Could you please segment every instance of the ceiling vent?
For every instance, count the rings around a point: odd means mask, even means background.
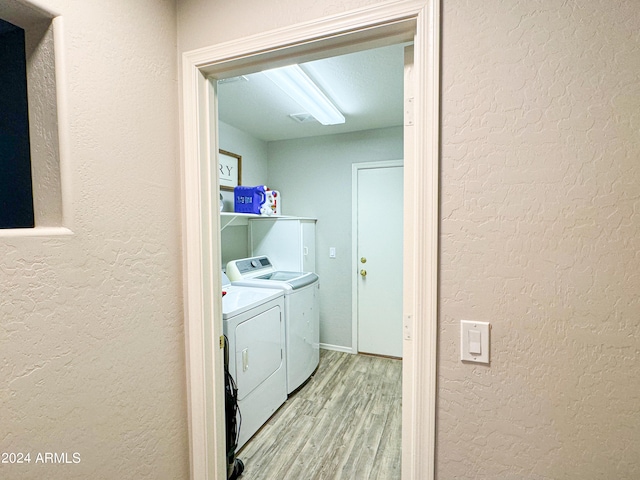
[[[292,114],[288,116],[299,123],[308,123],[317,122],[317,121],[314,117],[314,116],[308,113],[301,113],[297,114]]]

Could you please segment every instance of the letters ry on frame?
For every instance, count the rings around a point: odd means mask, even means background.
[[[235,186],[241,185],[241,156],[221,149],[219,152],[219,181],[221,190],[233,191]]]

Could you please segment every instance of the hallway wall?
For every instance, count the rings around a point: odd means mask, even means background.
[[[630,479],[640,477],[640,364],[637,357],[640,350],[640,254],[640,55],[640,9],[636,2],[618,1],[564,2],[492,1],[443,1],[442,112],[442,175],[438,429],[438,468],[442,478],[465,478],[472,472],[485,478]],[[459,319],[485,320],[492,323],[491,366],[464,365],[458,359]]]
[[[69,206],[73,235],[28,236],[28,232],[0,233],[0,451],[31,453],[30,464],[0,464],[0,478],[13,480],[160,479],[189,479],[189,465],[183,318],[177,91],[176,18],[174,1],[122,1],[41,0],[39,4],[63,15],[69,119],[69,157],[64,169],[72,200]],[[62,454],[71,462],[77,452],[80,463],[57,464],[37,462],[37,452]]]

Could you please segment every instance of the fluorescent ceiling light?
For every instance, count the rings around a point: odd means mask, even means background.
[[[342,114],[313,82],[298,65],[293,65],[265,71],[263,73],[288,95],[310,114],[314,116],[318,121],[324,125],[332,125],[345,123],[345,118]]]
[[[246,82],[249,80],[246,76],[242,75],[240,76],[232,77],[220,79],[218,80],[218,84],[226,84],[240,82]]]

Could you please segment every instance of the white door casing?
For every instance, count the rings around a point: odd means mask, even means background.
[[[403,161],[398,161],[353,163],[352,170],[353,219],[352,223],[353,253],[352,268],[353,290],[353,343],[356,351],[366,353],[397,357],[402,357],[402,297],[403,203]]]
[[[209,132],[217,132],[217,103],[215,89],[207,78],[220,79],[283,65],[294,59],[299,62],[413,40],[412,68],[405,70],[405,97],[410,94],[410,101],[405,106],[404,153],[405,157],[403,301],[403,435],[402,480],[428,480],[434,478],[436,373],[438,212],[440,0],[395,0],[184,53],[181,68],[182,107],[181,168],[183,188],[183,241],[185,330],[191,479],[224,480],[226,476],[224,414],[223,360],[219,340],[222,330],[221,298],[210,293],[220,291],[220,216],[217,208],[217,176],[210,175],[217,167],[218,139]]]

